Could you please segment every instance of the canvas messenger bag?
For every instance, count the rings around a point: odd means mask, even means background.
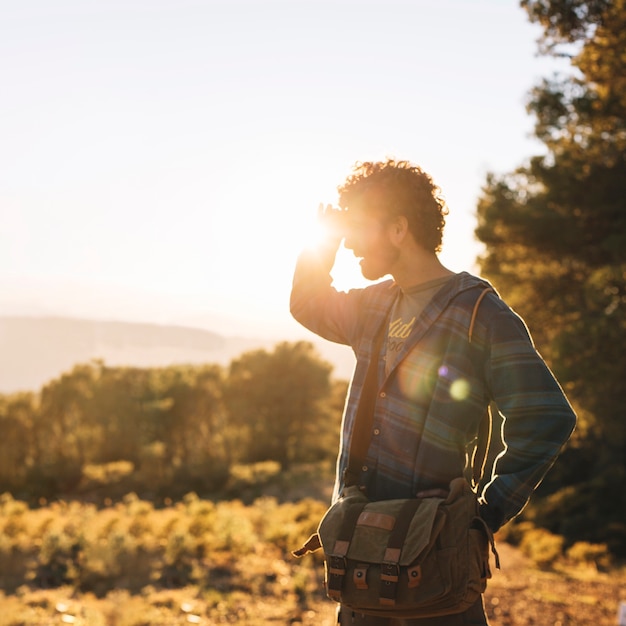
[[[321,547],[324,552],[327,596],[353,610],[366,614],[391,617],[418,618],[460,613],[470,608],[484,591],[490,575],[489,548],[494,552],[497,568],[499,563],[492,533],[480,516],[475,490],[482,474],[489,442],[491,421],[488,413],[483,421],[473,464],[472,486],[463,476],[455,479],[449,484],[449,491],[433,497],[371,501],[350,476],[357,474],[351,468],[359,468],[367,450],[368,441],[356,433],[369,433],[373,410],[373,398],[362,397],[358,408],[344,491],[322,518],[317,531],[294,555],[302,556]],[[376,391],[374,366],[369,367],[364,389]],[[469,331],[470,344],[475,317],[480,302],[489,289],[484,289],[475,304]],[[378,337],[377,351],[381,342]]]

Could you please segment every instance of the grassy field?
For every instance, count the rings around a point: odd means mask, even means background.
[[[238,488],[245,498],[212,502],[189,493],[182,501],[158,507],[131,494],[120,502],[101,507],[79,502],[58,502],[33,509],[5,494],[0,502],[0,626],[29,626],[63,624],[98,626],[148,626],[186,624],[295,624],[324,626],[333,624],[335,605],[324,597],[322,557],[315,555],[296,560],[290,554],[315,528],[326,507],[325,497],[288,498],[306,492],[307,480],[288,479],[295,491],[288,494],[275,485],[261,486],[269,494],[254,498],[254,481],[242,469],[238,476]],[[485,600],[493,626],[592,624],[596,626],[615,626],[618,603],[626,600],[626,577],[623,571],[609,565],[605,552],[594,546],[578,546],[578,552],[564,553],[558,539],[541,532],[528,542],[515,536],[516,548],[501,540],[502,571],[495,573]],[[328,478],[328,468],[322,468],[319,472]]]

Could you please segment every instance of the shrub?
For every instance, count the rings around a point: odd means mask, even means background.
[[[520,547],[524,553],[528,556],[540,567],[546,568],[551,566],[563,555],[564,538],[560,536],[555,535],[544,529],[538,528],[529,528],[524,534],[520,543]]]
[[[607,546],[604,544],[595,544],[587,542],[576,542],[566,551],[566,555],[569,560],[575,564],[581,564],[594,567],[595,569],[602,570],[608,569],[612,563],[612,558]]]

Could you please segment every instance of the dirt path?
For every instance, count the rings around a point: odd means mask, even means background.
[[[516,548],[503,542],[498,542],[502,570],[495,570],[485,595],[485,603],[490,626],[617,626],[618,609],[620,602],[626,602],[626,574],[604,574],[591,570],[580,570],[567,573],[540,571]],[[308,626],[335,626],[334,608],[327,603],[316,605],[316,610],[292,623]]]
[[[536,569],[520,552],[508,544],[500,543],[498,547],[503,569],[496,570],[484,597],[491,626],[617,626],[617,615],[620,602],[626,602],[626,577],[599,573],[589,570],[564,573],[546,572]]]

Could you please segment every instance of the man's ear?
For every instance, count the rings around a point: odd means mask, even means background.
[[[396,245],[400,245],[409,233],[408,222],[407,218],[402,215],[397,215],[389,222],[389,234],[393,243]]]

